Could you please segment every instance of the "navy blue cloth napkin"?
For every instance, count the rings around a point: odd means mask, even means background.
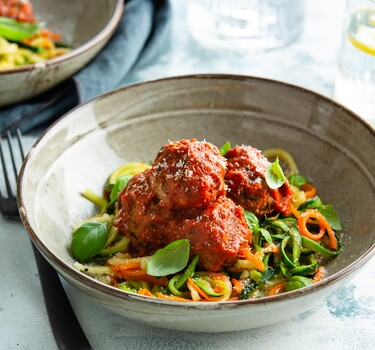
[[[170,5],[168,0],[126,0],[124,13],[121,21],[113,36],[102,51],[84,68],[71,78],[45,93],[33,99],[5,108],[0,108],[0,132],[20,128],[24,133],[36,127],[46,126],[61,116],[75,106],[94,97],[117,87],[131,69],[135,66],[139,67],[150,63],[160,53],[167,41],[170,24]]]

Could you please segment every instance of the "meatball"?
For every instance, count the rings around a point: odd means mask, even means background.
[[[289,204],[292,194],[290,186],[288,182],[284,183],[281,187],[275,190],[269,188],[265,179],[265,172],[270,163],[257,149],[250,146],[237,146],[226,153],[227,163],[227,171],[225,177],[225,181],[228,189],[227,196],[233,200],[236,204],[240,205],[245,209],[259,216],[270,214],[276,211],[285,214],[289,211]]]
[[[115,223],[120,233],[124,235],[130,239],[132,252],[136,255],[147,255],[164,246],[165,244],[165,225],[170,221],[169,212],[162,209],[158,204],[159,200],[151,190],[150,183],[150,169],[143,172],[132,177],[129,181],[127,185],[119,196],[121,203],[121,208],[117,216]]]
[[[198,263],[201,268],[210,271],[219,271],[224,267],[231,266],[237,259],[237,255],[241,249],[250,245],[252,233],[247,224],[243,214],[243,209],[227,197],[221,197],[216,201],[189,213],[183,213],[178,215],[173,223],[169,228],[167,234],[167,239],[168,243],[184,238],[188,239],[191,245],[191,257],[199,253],[200,258]]]
[[[195,208],[206,205],[215,200],[226,193],[224,179],[226,168],[226,162],[225,158],[221,156],[217,147],[207,142],[200,142],[194,139],[172,142],[164,146],[157,155],[152,167],[151,186],[156,195],[160,200],[160,205],[170,209],[184,209]]]
[[[22,0],[24,1],[16,0],[0,0],[0,16],[12,18],[18,21],[25,22],[29,22],[33,23],[37,21],[33,14],[33,9],[31,4],[29,0]]]

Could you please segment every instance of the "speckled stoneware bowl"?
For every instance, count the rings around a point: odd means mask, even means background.
[[[19,102],[37,95],[51,88],[71,76],[90,61],[103,47],[110,38],[119,22],[123,11],[123,0],[79,0],[32,0],[35,16],[48,28],[62,35],[63,41],[74,48],[71,52],[42,62],[0,71],[0,107]]]
[[[301,88],[274,81],[240,76],[208,75],[178,77],[137,84],[104,95],[75,109],[49,128],[31,150],[22,168],[19,183],[19,206],[23,222],[36,246],[64,278],[88,296],[104,306],[123,316],[152,325],[178,330],[208,332],[222,332],[260,327],[286,319],[310,309],[347,282],[350,277],[374,255],[375,229],[375,216],[371,214],[375,206],[375,164],[373,154],[375,147],[375,134],[373,129],[350,111],[324,97]],[[94,207],[79,194],[87,187],[99,193],[109,174],[123,162],[152,160],[159,148],[170,140],[193,138],[204,139],[220,146],[229,141],[233,144],[249,144],[259,148],[283,147],[294,155],[301,172],[313,180],[323,201],[333,203],[342,219],[343,252],[327,266],[329,277],[311,287],[261,299],[220,303],[189,303],[173,302],[131,294],[100,283],[75,270],[72,266],[74,260],[69,252],[72,228],[81,220],[94,213]]]

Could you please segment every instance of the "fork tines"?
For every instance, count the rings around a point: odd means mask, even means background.
[[[1,166],[3,174],[3,179],[0,183],[0,211],[7,217],[18,217],[18,213],[16,193],[16,186],[19,167],[24,157],[21,139],[21,134],[20,130],[17,130],[16,137],[16,141],[12,139],[12,134],[8,131],[6,134],[6,142],[3,142],[0,134],[0,150]],[[14,143],[17,141],[17,147],[18,151],[15,151]],[[19,162],[16,161],[18,155]]]

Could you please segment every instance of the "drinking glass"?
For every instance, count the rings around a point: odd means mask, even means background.
[[[271,49],[285,45],[296,39],[302,31],[304,19],[304,0],[188,0],[187,16],[188,26],[193,37],[204,46],[211,49],[219,49],[240,52],[259,49]]]
[[[375,125],[375,0],[347,0],[347,5],[340,54],[339,52],[338,72],[335,83],[334,94],[334,98],[351,109],[369,122]]]

